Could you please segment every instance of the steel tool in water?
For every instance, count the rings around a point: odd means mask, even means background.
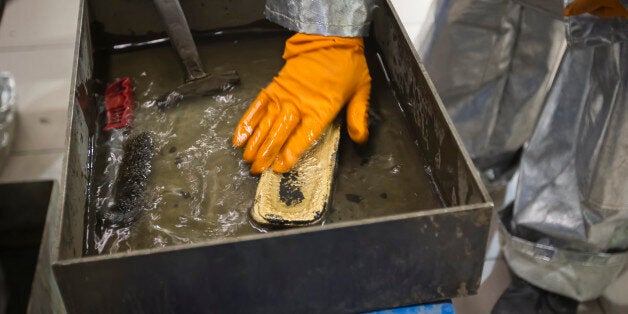
[[[168,93],[161,96],[157,99],[157,104],[160,108],[164,108],[174,105],[186,97],[205,96],[220,92],[234,85],[239,83],[239,77],[236,71],[230,71],[217,75],[212,75],[205,72],[203,67],[185,16],[178,0],[154,0],[154,3],[165,26],[171,42],[182,62],[186,72],[186,82]]]

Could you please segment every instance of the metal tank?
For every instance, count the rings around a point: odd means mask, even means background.
[[[87,167],[92,123],[95,115],[90,95],[93,91],[94,65],[99,63],[91,47],[102,40],[93,29],[128,37],[165,33],[150,0],[117,0],[113,1],[84,1],[81,7],[72,85],[74,89],[70,102],[65,161],[57,206],[50,209],[30,311],[83,313],[170,312],[200,313],[205,312],[273,313],[356,312],[396,307],[476,294],[480,283],[493,204],[481,182],[420,60],[390,3],[385,1],[376,8],[368,45],[377,50],[391,89],[414,134],[416,147],[425,159],[416,161],[433,180],[433,190],[416,193],[438,193],[442,206],[399,214],[382,215],[322,225],[206,241],[199,243],[97,256],[83,256],[88,175]],[[192,30],[203,31],[246,24],[263,19],[264,0],[185,1],[184,8]]]

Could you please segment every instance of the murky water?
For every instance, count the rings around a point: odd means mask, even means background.
[[[123,76],[131,76],[135,83],[136,107],[132,130],[99,137],[94,151],[95,161],[91,185],[86,250],[86,254],[99,254],[196,242],[214,238],[235,236],[266,231],[255,228],[249,221],[248,212],[252,205],[258,178],[248,173],[248,165],[241,160],[242,151],[231,146],[230,139],[237,122],[261,88],[267,85],[283,64],[281,57],[285,35],[235,41],[219,41],[199,47],[199,53],[209,73],[219,73],[235,69],[240,74],[241,84],[219,95],[182,101],[177,106],[163,110],[156,107],[153,99],[183,83],[183,73],[173,49],[167,47],[114,55],[109,59],[108,82]],[[343,129],[331,211],[322,223],[381,216],[442,206],[423,169],[423,163],[396,102],[388,87],[374,52],[368,55],[369,64],[373,78],[373,90],[371,104],[371,135],[368,146],[354,146]],[[121,139],[148,131],[154,141],[155,151],[143,207],[136,221],[128,227],[106,227],[97,222],[98,212],[111,205],[113,184],[121,159]]]

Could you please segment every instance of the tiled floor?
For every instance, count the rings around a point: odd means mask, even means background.
[[[12,153],[0,177],[0,182],[30,181],[44,179],[60,180],[70,89],[70,85],[78,9],[78,0],[8,0],[0,26],[0,69],[11,71],[15,75],[18,91],[18,123],[17,136]],[[454,304],[458,313],[488,313],[502,292],[510,282],[510,272],[500,253],[497,236],[493,231],[487,253],[482,285],[477,296],[455,299]],[[424,28],[425,20],[433,17],[432,0],[392,0],[409,36],[420,52],[429,30]],[[579,313],[628,313],[628,271],[617,282],[609,288],[604,297],[599,300],[581,305]]]

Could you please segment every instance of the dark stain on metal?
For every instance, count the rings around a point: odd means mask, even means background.
[[[280,227],[272,228],[270,229],[281,229],[285,227],[289,224],[290,226],[299,225],[310,225],[312,221],[313,220],[315,221],[320,219],[323,215],[323,211],[317,211],[316,213],[315,211],[314,219],[310,220],[305,221],[301,220],[287,220],[283,218],[280,216],[270,214],[263,217],[273,225],[279,226]]]
[[[356,203],[360,203],[363,199],[364,198],[359,195],[355,194],[345,194],[346,199],[351,202]]]
[[[280,187],[279,192],[280,200],[288,206],[291,206],[299,204],[304,200],[304,196],[301,190],[300,184],[298,180],[298,172],[290,171],[291,172],[284,173],[280,181]]]

